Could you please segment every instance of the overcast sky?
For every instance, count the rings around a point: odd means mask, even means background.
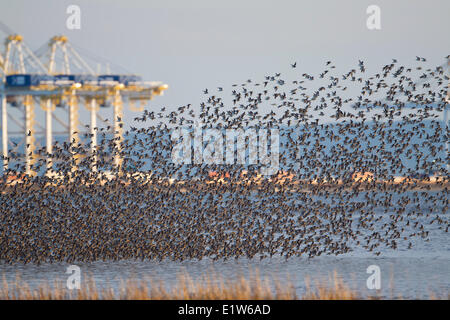
[[[192,1],[131,1],[90,0],[82,1],[41,0],[37,1],[16,0],[0,2],[0,20],[16,32],[23,35],[27,43],[34,51],[56,34],[65,34],[73,44],[94,53],[143,76],[147,80],[161,80],[170,86],[164,97],[158,97],[150,103],[155,107],[166,106],[175,107],[191,103],[195,105],[203,98],[202,89],[222,86],[230,92],[232,83],[241,83],[250,78],[260,80],[266,75],[280,72],[291,80],[304,72],[317,73],[322,70],[325,61],[330,60],[344,70],[357,67],[358,59],[365,61],[369,71],[391,62],[392,57],[406,64],[413,63],[416,55],[426,57],[431,64],[436,66],[445,62],[444,57],[450,54],[450,0],[422,1],[405,0],[387,1],[374,0],[334,1],[264,1],[260,0]],[[81,30],[68,30],[66,26],[66,7],[76,3],[81,9]],[[366,26],[366,7],[376,3],[381,9],[381,30],[368,30]],[[297,60],[297,68],[293,71],[289,64]],[[128,112],[125,120],[130,121],[134,115]],[[82,119],[88,119],[87,112]]]

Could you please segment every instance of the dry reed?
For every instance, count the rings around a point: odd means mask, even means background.
[[[256,271],[247,278],[241,275],[233,280],[226,280],[219,275],[209,272],[195,280],[186,273],[180,274],[177,278],[175,285],[169,287],[165,285],[163,281],[150,279],[121,281],[119,286],[98,287],[94,279],[90,277],[81,283],[80,290],[69,290],[65,287],[65,283],[60,281],[54,281],[52,285],[46,282],[33,289],[18,276],[14,281],[8,282],[4,275],[0,290],[0,300],[67,300],[71,299],[84,300],[113,300],[117,299],[126,300],[254,300],[292,300],[297,299],[318,300],[333,300],[376,299],[381,297],[364,296],[345,284],[335,271],[327,280],[315,280],[312,287],[310,278],[306,279],[306,291],[302,296],[298,296],[292,281],[285,283],[267,278],[262,279]],[[440,295],[430,294],[430,299],[450,299],[450,294]]]

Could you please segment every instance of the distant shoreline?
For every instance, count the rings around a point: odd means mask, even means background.
[[[403,177],[398,177],[390,181],[374,180],[376,181],[357,181],[344,183],[343,181],[327,182],[309,181],[289,179],[244,179],[240,181],[232,181],[221,179],[189,180],[155,179],[137,178],[125,177],[127,178],[109,179],[86,179],[80,184],[88,186],[103,186],[109,184],[113,184],[120,185],[125,187],[135,185],[146,186],[150,189],[177,189],[182,192],[186,192],[192,188],[203,190],[220,188],[229,189],[233,189],[238,188],[252,190],[257,190],[262,188],[277,191],[286,191],[309,192],[323,190],[347,190],[374,191],[432,191],[450,189],[450,180],[443,177],[432,177],[428,180],[420,179],[410,179]],[[34,184],[33,179],[28,180],[20,178],[15,180],[3,181],[0,184],[3,193],[7,193],[10,189],[21,188],[29,188],[33,189]],[[72,182],[57,181],[52,183],[48,182],[44,186],[52,186],[65,188],[70,187],[72,183],[79,187],[80,182]]]

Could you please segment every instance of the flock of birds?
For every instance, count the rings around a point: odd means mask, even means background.
[[[7,263],[30,263],[136,259],[172,260],[257,258],[338,255],[362,248],[378,256],[389,249],[411,248],[419,241],[430,241],[429,232],[448,232],[448,155],[446,147],[450,131],[440,118],[446,107],[448,77],[444,66],[426,68],[426,59],[417,57],[414,67],[401,66],[396,59],[369,77],[363,60],[355,68],[338,75],[332,61],[325,62],[325,69],[317,75],[298,72],[299,63],[290,64],[294,80],[286,80],[278,73],[264,77],[261,81],[248,80],[231,86],[231,96],[222,97],[225,88],[205,89],[206,100],[196,109],[190,104],[171,110],[165,107],[158,111],[145,111],[119,141],[103,128],[98,129],[100,142],[94,158],[90,153],[89,132],[84,135],[85,140],[56,143],[52,154],[54,175],[23,176],[24,165],[19,153],[10,154],[10,168],[3,176],[0,199],[0,261]],[[192,128],[199,123],[206,128],[278,128],[280,133],[280,173],[271,178],[256,179],[261,165],[173,164],[171,130],[178,127]],[[36,173],[46,166],[45,150],[37,150],[32,168]],[[355,182],[354,174],[370,172],[373,179]],[[120,167],[114,166],[112,158],[119,153],[123,161]],[[225,178],[211,183],[211,171]],[[393,183],[396,175],[409,178],[400,183]],[[116,179],[106,179],[106,171],[114,172]],[[441,177],[432,183],[429,177],[431,173]],[[6,177],[20,176],[20,183]],[[144,180],[137,172],[149,172]],[[279,175],[291,177],[280,182]]]

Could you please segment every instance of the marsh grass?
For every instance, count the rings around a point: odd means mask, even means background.
[[[174,285],[169,286],[162,281],[149,278],[137,280],[133,279],[121,280],[118,286],[106,285],[99,287],[93,277],[89,277],[81,283],[80,290],[68,290],[64,281],[45,282],[32,288],[17,275],[15,281],[9,281],[3,276],[0,289],[0,300],[117,300],[228,300],[294,300],[298,299],[313,300],[344,300],[367,299],[379,299],[383,297],[364,295],[346,285],[342,278],[335,272],[326,279],[314,279],[306,278],[306,292],[298,297],[293,282],[289,280],[284,282],[260,277],[257,271],[246,277],[241,275],[232,280],[226,279],[213,272],[206,273],[195,280],[186,273],[179,274]],[[430,299],[450,299],[450,294],[430,294]]]

